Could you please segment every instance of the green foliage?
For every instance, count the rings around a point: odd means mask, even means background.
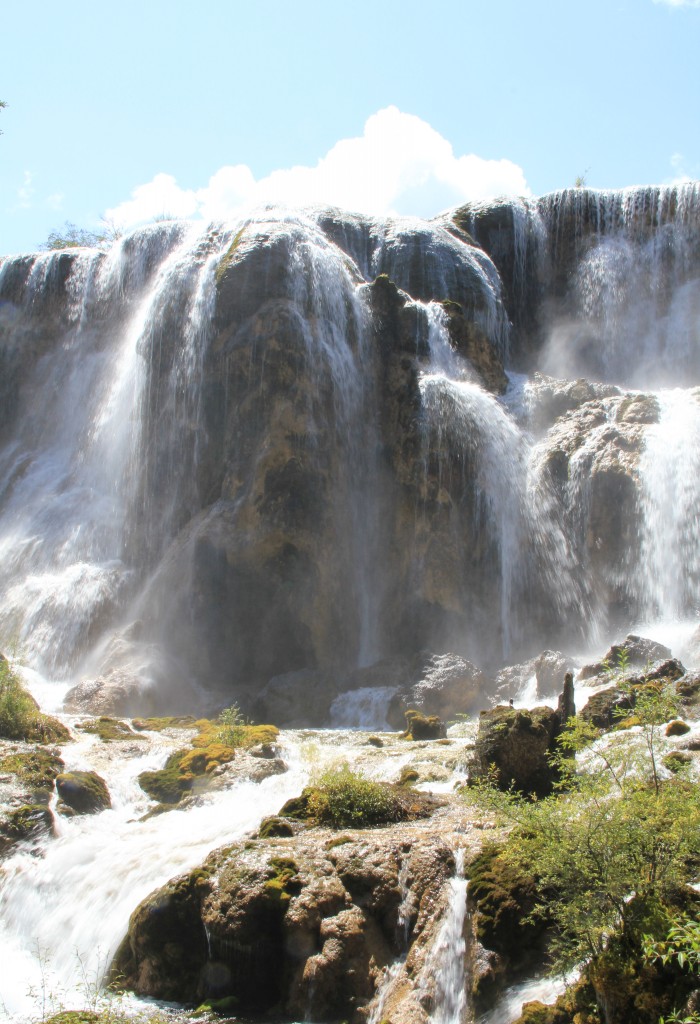
[[[247,722],[238,705],[234,703],[221,711],[217,719],[218,729],[218,737],[221,742],[233,748],[241,746],[245,738]]]
[[[246,223],[235,235],[228,249],[219,262],[216,270],[215,277],[217,285],[221,282],[232,263],[234,257],[239,246],[247,226]]]
[[[24,688],[9,662],[3,658],[0,662],[0,736],[10,739],[23,739],[27,738],[37,720],[38,710],[34,701]]]
[[[106,224],[104,229],[100,231],[93,231],[78,227],[74,224],[67,221],[62,229],[51,231],[46,242],[41,248],[51,251],[82,247],[88,248],[107,249],[120,235],[120,231],[112,224]]]
[[[23,686],[19,677],[7,660],[0,654],[0,737],[7,739],[32,741],[41,743],[56,742],[65,742],[70,739],[70,732],[58,720],[41,713],[35,701]]]
[[[309,793],[307,805],[309,814],[319,822],[337,828],[374,826],[399,820],[402,815],[401,806],[388,784],[370,781],[359,773],[354,773],[346,763],[339,767],[329,769],[322,773]]]
[[[486,782],[476,789],[477,798],[513,827],[501,855],[518,872],[535,875],[540,897],[530,916],[550,916],[555,926],[553,952],[555,964],[563,970],[601,958],[615,935],[627,949],[639,949],[642,932],[668,928],[670,908],[677,892],[693,877],[693,864],[700,855],[700,791],[682,775],[665,779],[660,769],[663,739],[661,724],[674,714],[675,697],[670,688],[647,684],[637,695],[635,708],[641,724],[640,733],[599,735],[590,725],[575,718],[562,737],[565,749],[560,758],[563,779],[555,796],[539,801],[525,801],[514,793],[500,793]],[[565,754],[578,753],[578,761]]]

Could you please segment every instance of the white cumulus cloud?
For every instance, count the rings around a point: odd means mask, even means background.
[[[700,0],[652,0],[656,4],[661,4],[675,8],[687,7],[694,8],[700,7]]]
[[[201,217],[206,220],[225,219],[239,214],[242,209],[270,202],[293,206],[335,205],[357,212],[373,215],[401,214],[428,217],[459,203],[508,194],[531,195],[522,168],[507,159],[486,159],[472,154],[456,156],[449,141],[422,119],[390,106],[368,117],[362,136],[340,140],[313,167],[299,166],[277,170],[257,181],[247,164],[224,166],[214,173],[204,188],[183,190],[172,175],[161,173],[133,190],[131,198],[105,212],[106,219],[126,228],[164,214],[179,217]]]
[[[35,189],[33,182],[33,173],[28,170],[24,172],[22,185],[18,188],[16,193],[19,207],[23,209],[29,209],[32,205]]]

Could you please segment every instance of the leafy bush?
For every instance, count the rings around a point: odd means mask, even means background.
[[[6,659],[2,658],[0,662],[0,735],[5,738],[12,739],[25,739],[36,722],[39,713],[36,704],[24,687]]]
[[[220,742],[230,747],[236,747],[242,745],[245,735],[247,723],[237,704],[235,703],[221,711],[217,719],[218,729],[218,735]]]
[[[42,743],[65,742],[71,738],[67,728],[56,719],[41,712],[36,702],[24,687],[19,677],[5,657],[0,654],[0,737],[15,740],[24,740]]]
[[[359,773],[354,773],[346,763],[339,767],[325,770],[309,792],[307,805],[310,815],[320,823],[328,824],[335,828],[371,826],[401,820],[402,808],[400,802],[388,784],[369,780]]]
[[[603,736],[579,719],[572,721],[563,741],[579,758],[560,758],[563,779],[558,793],[536,802],[525,801],[513,793],[501,793],[484,783],[476,796],[512,828],[499,856],[517,872],[531,874],[537,881],[538,897],[532,916],[551,919],[554,935],[552,951],[555,966],[562,969],[577,967],[594,986],[599,1001],[611,1000],[619,1007],[605,1017],[611,1022],[632,1020],[657,1023],[661,1014],[669,1012],[682,996],[683,978],[672,977],[659,986],[658,969],[643,950],[667,933],[681,906],[694,902],[686,883],[694,880],[700,855],[700,788],[682,773],[668,777],[662,766],[666,743],[662,727],[675,712],[676,697],[672,687],[646,684],[637,694],[635,708],[640,728],[637,734],[614,733]]]
[[[108,249],[120,235],[120,231],[112,224],[106,223],[104,229],[99,232],[77,227],[74,223],[66,222],[62,229],[51,231],[42,248],[51,251],[82,247],[87,248]]]

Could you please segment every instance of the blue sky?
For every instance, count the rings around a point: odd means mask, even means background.
[[[431,215],[467,199],[507,192],[539,194],[572,184],[581,174],[592,187],[611,188],[700,177],[700,0],[529,0],[374,0],[340,4],[333,0],[204,0],[199,4],[177,0],[74,0],[68,5],[37,0],[30,6],[13,2],[3,9],[0,96],[9,105],[0,115],[0,254],[34,250],[66,221],[96,229],[105,215],[124,227],[158,214],[209,217],[235,216],[238,207],[262,201],[333,202],[367,212]]]

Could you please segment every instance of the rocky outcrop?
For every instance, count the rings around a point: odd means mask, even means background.
[[[532,794],[538,797],[548,796],[561,775],[551,756],[559,750],[557,742],[566,722],[575,712],[573,696],[573,676],[568,672],[557,710],[544,706],[528,710],[517,709],[511,705],[499,705],[481,713],[473,758],[470,764],[470,781],[489,778],[503,791],[513,789],[525,795]]]
[[[316,829],[285,838],[265,838],[238,844],[211,855],[201,868],[174,880],[147,898],[132,914],[128,931],[111,969],[123,986],[157,998],[193,1003],[235,996],[237,1013],[297,1019],[342,1020],[363,1024],[388,965],[405,958],[405,965],[384,998],[387,1019],[427,1024],[433,980],[426,956],[448,905],[448,881],[455,871],[453,848],[446,842],[457,827],[465,830],[462,838],[479,845],[463,809],[456,807],[439,809],[436,819],[389,827],[369,833],[353,830],[339,835]]]
[[[459,655],[450,653],[436,654],[425,653],[417,656],[406,667],[398,682],[396,695],[392,698],[387,715],[389,723],[395,728],[402,728],[406,711],[413,709],[425,715],[435,715],[447,722],[459,715],[472,714],[482,706],[493,688],[493,681],[475,665]]]
[[[210,227],[192,244],[184,224],[155,224],[122,240],[109,256],[84,251],[2,260],[0,329],[3,460],[2,510],[13,523],[19,506],[28,530],[0,570],[0,628],[37,639],[36,660],[60,677],[77,676],[67,707],[103,714],[203,711],[234,696],[250,711],[258,699],[278,721],[325,723],[333,697],[360,684],[347,679],[359,667],[441,651],[496,672],[506,660],[523,662],[546,642],[566,649],[586,637],[591,623],[631,622],[650,600],[632,580],[643,546],[640,454],[661,407],[649,394],[628,391],[631,364],[648,356],[648,339],[618,345],[619,323],[605,305],[625,291],[637,251],[661,228],[665,258],[685,281],[698,253],[687,215],[696,200],[679,187],[627,195],[570,190],[537,200],[503,200],[461,208],[430,222],[367,218],[333,209],[280,216],[269,210],[234,228]],[[391,715],[400,728],[407,706],[445,717],[483,704],[485,681],[474,674],[452,698],[452,685],[398,698]],[[53,575],[53,551],[63,552],[56,594],[34,602],[31,581]],[[653,288],[662,327],[675,279],[659,265]],[[677,355],[668,325],[658,357],[670,371]],[[55,481],[53,439],[60,436],[65,463]],[[536,371],[527,385],[510,376],[505,372],[518,365]],[[420,680],[413,676],[397,683],[403,693]],[[64,605],[71,608],[71,629],[62,623]],[[47,534],[40,552],[30,540]]]
[[[612,645],[600,661],[583,666],[577,676],[578,681],[583,681],[594,677],[612,673],[618,673],[622,670],[628,671],[634,668],[640,668],[649,669],[653,666],[672,657],[672,651],[665,646],[653,640],[632,634],[628,634],[624,640]]]
[[[546,698],[560,692],[566,673],[571,669],[572,660],[560,652],[546,650],[536,657],[518,665],[508,666],[497,673],[495,679],[495,695],[502,700],[515,700],[521,692],[525,690],[534,678],[536,686],[536,694],[538,698]]]

